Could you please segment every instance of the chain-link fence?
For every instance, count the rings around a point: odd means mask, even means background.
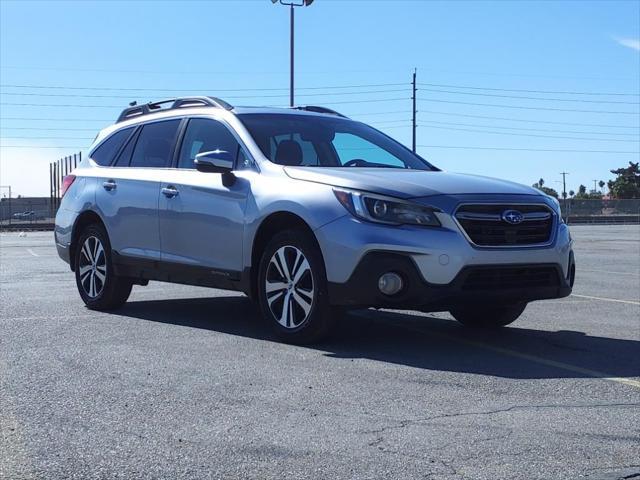
[[[0,200],[0,225],[4,227],[17,227],[21,226],[36,227],[40,224],[52,224],[55,213],[52,209],[51,201],[49,198],[37,197],[19,197],[17,198],[3,197]]]
[[[13,196],[11,186],[5,185],[0,187],[0,229],[17,229],[21,228],[30,229],[52,229],[54,220],[60,202],[64,177],[69,174],[82,160],[82,153],[76,153],[62,158],[49,164],[49,197],[29,197]]]
[[[640,223],[640,199],[569,199],[561,201],[561,205],[563,213],[563,217],[571,223],[601,223],[636,224]]]
[[[563,216],[568,223],[573,224],[583,223],[598,224],[640,224],[640,199],[610,200],[603,200],[567,199],[566,203],[561,201]],[[57,196],[53,194],[51,198],[41,197],[33,197],[11,198],[5,194],[1,194],[0,203],[0,228],[21,228],[51,228],[54,220],[58,202]]]

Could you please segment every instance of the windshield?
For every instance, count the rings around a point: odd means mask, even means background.
[[[276,164],[292,166],[325,167],[367,167],[433,170],[437,169],[402,145],[366,124],[338,117],[283,114],[251,114],[238,115],[266,157]]]

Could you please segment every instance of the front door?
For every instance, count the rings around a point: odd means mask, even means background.
[[[200,172],[195,169],[194,160],[196,154],[217,149],[232,152],[236,155],[241,151],[240,145],[224,124],[210,118],[192,118],[188,122],[177,158],[177,168],[167,172],[161,183],[161,191],[159,205],[159,220],[162,261],[194,267],[203,267],[213,274],[236,278],[242,270],[243,252],[244,213],[250,184],[248,179],[240,175]]]

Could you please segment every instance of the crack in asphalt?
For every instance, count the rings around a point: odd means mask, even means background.
[[[566,408],[591,408],[614,407],[625,407],[640,406],[640,403],[605,403],[601,404],[577,404],[561,405],[557,404],[541,405],[517,405],[506,408],[477,412],[464,412],[438,415],[429,417],[403,420],[399,420],[397,425],[392,425],[378,429],[358,432],[362,434],[378,434],[389,430],[400,429],[413,424],[418,424],[444,418],[450,418],[466,416],[485,415],[490,415],[518,410],[537,409]]]

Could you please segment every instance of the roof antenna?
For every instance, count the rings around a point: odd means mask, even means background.
[[[129,106],[132,107],[137,105],[137,101],[133,101],[129,103]]]

